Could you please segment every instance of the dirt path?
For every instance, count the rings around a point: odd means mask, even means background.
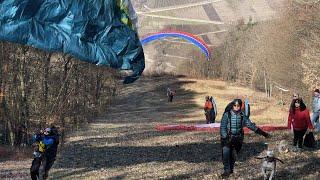
[[[217,119],[220,119],[221,111],[229,100],[243,93],[248,95],[252,103],[252,118],[259,124],[275,123],[280,124],[285,124],[286,109],[280,106],[275,106],[276,102],[268,102],[261,94],[245,88],[233,86],[220,81],[213,81],[167,78],[143,78],[135,84],[125,87],[121,92],[113,107],[109,109],[108,115],[89,124],[84,128],[69,135],[64,146],[60,152],[56,162],[50,173],[51,179],[184,179],[188,178],[197,179],[220,179],[220,174],[222,170],[219,137],[218,133],[194,132],[157,132],[153,127],[158,124],[183,123],[204,123],[204,118],[202,106],[205,95],[214,95],[218,103],[219,115]],[[246,136],[242,152],[234,174],[230,179],[261,179],[260,168],[260,162],[253,158],[264,152],[268,148],[265,143],[274,144],[283,138],[291,141],[290,134],[281,132],[273,134],[273,138],[267,141],[263,138],[253,134]],[[315,151],[305,151],[301,154],[289,153],[281,156],[288,164],[279,166],[278,178],[282,179],[302,177],[303,174],[312,180],[319,176],[319,150]],[[0,162],[0,173],[5,174],[21,172],[27,174],[30,160],[18,162]],[[168,103],[165,95],[167,85],[177,90],[178,95],[172,104]],[[9,166],[4,169],[1,165]]]

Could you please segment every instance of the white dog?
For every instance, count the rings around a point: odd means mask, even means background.
[[[268,150],[267,153],[267,155],[263,157],[257,157],[257,159],[261,159],[265,160],[263,161],[261,169],[264,176],[264,179],[267,180],[267,179],[272,180],[274,177],[276,173],[276,162],[277,160],[282,163],[284,162],[274,156],[274,152],[272,150]],[[269,179],[268,177],[269,174]]]

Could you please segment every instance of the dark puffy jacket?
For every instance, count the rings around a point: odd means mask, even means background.
[[[245,116],[243,112],[237,113],[236,113],[231,110],[231,111],[224,113],[224,114],[221,121],[220,132],[221,138],[227,138],[229,133],[229,132],[233,135],[237,135],[242,133],[243,131],[243,127],[247,127],[251,130],[255,132],[258,129],[252,121],[246,116]]]

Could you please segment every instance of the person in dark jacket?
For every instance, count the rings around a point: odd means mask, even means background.
[[[34,180],[40,179],[39,180],[45,179],[48,177],[48,173],[50,169],[53,165],[57,154],[57,150],[59,142],[59,135],[56,128],[54,126],[50,128],[46,128],[43,132],[41,132],[35,135],[33,139],[35,143],[35,147],[34,158],[32,165],[30,169],[31,179]]]
[[[168,102],[172,102],[173,101],[173,97],[176,95],[176,91],[174,90],[169,89],[171,88],[167,88],[167,92]]]
[[[241,109],[242,105],[242,99],[235,99],[229,104],[225,111],[222,118],[221,122],[220,131],[222,151],[222,155],[224,168],[224,172],[221,176],[226,177],[233,173],[235,161],[235,156],[234,152],[239,153],[241,149],[243,143],[244,135],[243,127],[247,127],[254,132],[267,138],[271,136],[259,128],[255,126],[255,125],[245,114]]]
[[[206,124],[214,123],[213,118],[216,118],[212,116],[215,116],[214,109],[214,107],[212,101],[209,96],[206,96],[205,100],[206,100],[204,105],[204,109],[206,120]]]
[[[308,129],[313,131],[313,127],[310,118],[310,113],[303,101],[302,98],[297,98],[299,99],[294,99],[291,105],[288,118],[288,129],[293,129],[294,136],[293,145],[293,146],[297,146],[298,143],[298,148],[302,148],[303,140],[303,138]]]

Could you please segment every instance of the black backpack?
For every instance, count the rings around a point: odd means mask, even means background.
[[[58,145],[59,144],[59,140],[60,136],[58,129],[54,126],[52,126],[51,129],[51,135],[55,137],[55,144]]]
[[[60,135],[58,130],[55,126],[51,127],[51,131],[49,136],[51,136],[55,140],[53,145],[48,148],[45,152],[45,156],[50,159],[54,159],[56,156],[59,143],[59,139]]]
[[[312,132],[309,132],[309,133],[305,135],[304,142],[304,146],[308,147],[309,148],[315,148],[316,144],[315,138]]]

